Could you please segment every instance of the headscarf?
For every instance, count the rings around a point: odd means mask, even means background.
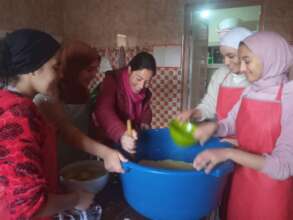
[[[232,29],[238,26],[239,20],[240,19],[232,17],[230,18],[226,18],[221,21],[218,25],[217,33],[219,34],[220,39],[227,33]]]
[[[225,46],[230,47],[236,49],[240,48],[239,47],[239,43],[252,34],[253,33],[249,30],[243,27],[236,27],[231,30],[222,37],[220,41],[220,46]]]
[[[28,29],[19,29],[7,35],[0,44],[1,44],[0,59],[0,77],[13,77],[20,74],[26,74],[34,71],[38,69],[43,65],[51,58],[55,55],[60,46],[60,45],[53,37],[46,33],[38,30]]]
[[[243,42],[257,57],[261,59],[263,66],[263,70],[262,75],[260,79],[252,83],[252,88],[257,91],[265,88],[278,85],[288,80],[287,75],[289,68],[293,63],[293,53],[292,49],[286,40],[277,33],[269,32],[259,32],[245,39]]]
[[[127,67],[122,70],[122,83],[124,90],[125,91],[128,104],[128,111],[130,115],[130,119],[139,122],[141,118],[141,117],[143,102],[143,101],[145,97],[145,92],[144,88],[139,94],[134,93],[130,85],[129,78],[128,68]]]

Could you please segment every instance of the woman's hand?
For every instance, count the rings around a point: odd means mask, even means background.
[[[76,191],[76,193],[78,197],[78,201],[75,207],[73,208],[84,211],[88,209],[92,203],[94,198],[95,194],[84,191]]]
[[[223,138],[222,140],[221,138],[221,142],[227,142],[231,144],[236,147],[240,145],[239,144],[236,138]]]
[[[215,122],[206,122],[199,124],[199,125],[195,131],[193,135],[196,140],[200,140],[198,141],[202,144],[210,138],[216,131],[218,127],[218,124]]]
[[[126,131],[125,132],[122,136],[120,140],[121,144],[123,149],[131,154],[135,154],[136,152],[136,146],[137,134],[135,130],[132,130],[131,135]]]
[[[193,118],[196,119],[198,119],[202,117],[202,115],[200,111],[201,110],[194,108],[196,109],[192,109],[179,113],[176,118],[176,119],[182,122],[185,122]]]
[[[148,124],[144,123],[142,123],[140,127],[141,127],[142,130],[147,130],[151,128],[152,127]]]
[[[103,158],[104,162],[105,169],[109,171],[110,172],[124,173],[124,171],[121,165],[121,162],[127,162],[128,160],[119,152],[115,150],[108,148],[107,149],[105,153]]]
[[[216,165],[229,159],[229,153],[231,149],[227,148],[222,148],[218,149],[209,149],[204,151],[195,157],[194,161],[193,162],[193,166],[196,170],[200,170],[204,169],[205,173],[210,173],[210,172]]]
[[[186,110],[188,111],[184,111],[180,113],[176,116],[176,119],[182,122],[186,122],[187,121],[191,118],[192,112],[192,110]]]

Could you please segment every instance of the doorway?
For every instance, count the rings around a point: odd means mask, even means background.
[[[183,53],[183,89],[182,93],[183,101],[182,106],[184,110],[193,107],[199,104],[206,91],[210,79],[215,70],[223,65],[222,58],[219,49],[219,29],[230,23],[230,25],[245,27],[253,31],[263,30],[262,5],[260,1],[253,1],[246,4],[234,2],[231,4],[226,3],[212,4],[186,4],[185,9]]]

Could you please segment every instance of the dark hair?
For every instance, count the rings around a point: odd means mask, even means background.
[[[96,49],[91,47],[87,44],[81,41],[75,40],[73,41],[68,41],[64,43],[62,48],[61,48],[59,57],[60,59],[60,70],[63,74],[63,78],[68,79],[72,79],[76,81],[78,80],[78,77],[81,72],[85,69],[89,67],[93,62],[98,61],[100,62],[101,58],[98,54],[97,50]]]
[[[6,80],[15,79],[18,75],[22,74],[26,74],[34,71],[40,68],[44,64],[52,57],[56,54],[59,49],[60,45],[52,36],[47,33],[38,30],[30,29],[20,29],[8,34],[0,43],[0,77]]]
[[[8,60],[10,59],[10,55],[8,47],[7,49],[6,41],[2,39],[0,42],[0,88],[6,86],[13,81],[14,81],[14,77],[12,77],[9,75],[8,64]],[[16,78],[18,78],[17,76]]]
[[[84,87],[79,81],[79,77],[82,73],[82,71],[87,69],[93,62],[97,61],[100,63],[101,58],[98,54],[97,50],[91,47],[87,44],[81,41],[74,40],[76,41],[70,41],[66,42],[60,52],[59,58],[60,62],[60,71],[63,76],[59,81],[60,97],[65,103],[70,104],[76,104],[85,103],[89,97],[88,88]]]
[[[132,71],[140,70],[144,69],[147,69],[153,72],[153,75],[156,75],[156,62],[153,56],[153,55],[150,54],[146,52],[141,52],[132,58],[128,65],[130,66]]]

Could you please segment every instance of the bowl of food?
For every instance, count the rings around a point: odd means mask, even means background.
[[[60,178],[61,184],[66,190],[71,191],[82,190],[94,193],[97,193],[103,189],[107,183],[109,178],[109,173],[105,170],[104,165],[102,161],[92,160],[85,160],[70,164],[61,169],[60,174]]]
[[[177,120],[173,119],[169,124],[169,131],[172,138],[175,143],[176,144],[181,147],[187,147],[191,146],[196,143],[196,141],[193,135],[196,129],[196,125],[190,122],[181,122]]]

